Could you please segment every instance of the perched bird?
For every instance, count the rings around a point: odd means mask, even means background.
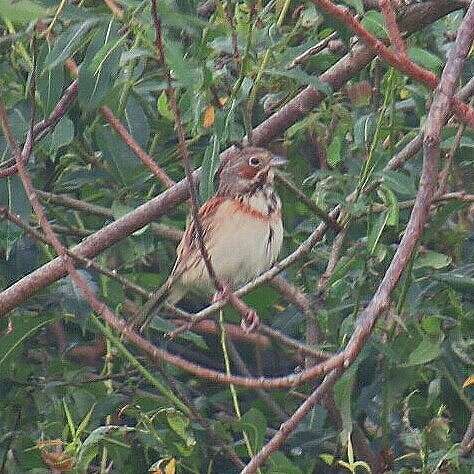
[[[285,165],[286,159],[274,155],[266,149],[248,146],[243,148],[233,147],[227,160],[220,168],[218,192],[202,205],[198,212],[203,231],[203,241],[218,280],[233,289],[237,288],[247,283],[271,267],[278,257],[283,242],[283,227],[281,213],[281,203],[273,187],[274,175],[274,167]],[[158,305],[165,300],[171,304],[177,303],[189,292],[211,295],[216,291],[201,254],[195,225],[192,220],[187,228],[177,249],[177,257],[173,270],[165,283],[145,305],[142,316],[145,318]]]

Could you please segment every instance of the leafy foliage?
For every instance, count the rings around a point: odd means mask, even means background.
[[[353,43],[346,30],[322,14],[310,2],[213,2],[208,12],[194,0],[169,0],[159,3],[166,53],[195,167],[201,166],[200,199],[212,196],[219,153],[309,85],[328,95],[321,105],[292,126],[270,148],[287,153],[291,164],[286,174],[313,203],[326,211],[340,203],[348,219],[348,232],[336,266],[314,310],[325,350],[338,351],[352,333],[357,316],[372,295],[392,258],[407,221],[420,176],[420,155],[398,170],[383,170],[390,158],[421,130],[429,97],[426,88],[378,61],[356,73],[339,93],[317,77],[336,63]],[[230,446],[245,461],[263,446],[282,422],[282,413],[292,414],[313,387],[309,385],[262,396],[251,390],[238,389],[234,398],[228,386],[211,385],[169,366],[154,366],[97,321],[73,284],[66,278],[27,301],[0,323],[0,471],[7,473],[85,472],[168,473],[240,472],[220,448]],[[122,0],[119,16],[107,8],[113,2],[0,1],[0,87],[15,137],[23,143],[34,110],[36,121],[48,117],[73,78],[64,61],[73,57],[78,66],[79,96],[55,128],[36,145],[28,167],[37,189],[70,196],[90,206],[84,210],[46,200],[48,217],[69,247],[165,190],[142,164],[101,115],[101,106],[109,107],[139,144],[176,182],[183,177],[165,77],[157,61],[149,2]],[[261,471],[266,473],[367,472],[367,461],[354,442],[354,433],[360,432],[393,472],[472,472],[473,460],[459,457],[459,445],[472,409],[473,384],[462,385],[474,371],[474,242],[472,203],[458,200],[438,201],[420,246],[393,296],[392,305],[357,361],[333,388],[340,421],[328,405],[317,406]],[[96,261],[149,291],[159,286],[170,272],[175,256],[175,243],[150,224],[100,254]],[[0,222],[0,285],[4,289],[55,257],[51,250],[5,219]],[[156,344],[205,366],[225,370],[219,335],[185,333],[173,342],[163,337],[174,325],[156,316],[146,336]],[[417,63],[439,74],[462,15],[456,11],[408,39],[409,55]],[[245,298],[266,324],[296,339],[305,340],[306,317],[270,286],[262,286]],[[275,344],[263,348],[233,341],[253,375],[277,376],[297,371],[305,361]],[[278,185],[284,208],[285,234],[283,257],[296,249],[321,220],[285,186]],[[286,279],[309,295],[314,295],[329,259],[335,235],[330,231],[305,259],[283,273]],[[132,306],[144,304],[143,296],[90,268],[81,270],[107,305],[128,318]],[[472,164],[473,131],[466,128],[453,157],[446,189],[473,193]],[[37,224],[18,176],[0,179],[0,204],[36,228]],[[364,2],[353,0],[343,2],[361,16],[363,25],[380,38],[387,37],[382,14],[364,8]],[[334,32],[337,26],[339,39],[295,68],[288,67],[299,55]],[[186,207],[179,205],[160,222],[180,230],[185,226]],[[452,148],[459,125],[451,122],[444,130],[442,149],[447,152]],[[0,164],[11,158],[4,137],[0,136]],[[206,430],[182,399],[183,392],[206,422]],[[34,101],[29,97],[35,54],[37,85]],[[226,309],[225,321],[239,324],[237,314]],[[463,82],[472,76],[473,60],[468,61]],[[189,301],[185,309],[196,311],[203,302]],[[243,416],[235,414],[235,399]],[[222,441],[220,447],[209,431]],[[345,199],[355,191],[357,199]]]

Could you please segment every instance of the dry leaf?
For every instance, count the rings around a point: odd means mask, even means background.
[[[175,474],[176,470],[176,462],[175,458],[172,458],[168,463],[166,466],[165,470],[165,474]]]
[[[204,112],[203,125],[205,128],[209,128],[214,124],[215,118],[215,111],[213,106],[207,106]]]
[[[474,385],[474,375],[470,375],[464,382],[463,384],[463,388],[465,388]]]

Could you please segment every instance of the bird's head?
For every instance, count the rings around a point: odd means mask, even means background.
[[[252,193],[267,186],[271,186],[274,178],[274,168],[286,164],[287,160],[282,157],[273,154],[269,151],[263,148],[249,146],[240,148],[234,146],[231,150],[226,160],[222,165],[219,174],[219,194],[241,194]]]

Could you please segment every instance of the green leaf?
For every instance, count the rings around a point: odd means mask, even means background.
[[[268,471],[267,470],[268,474],[303,474],[303,471],[299,468],[293,463],[281,452],[277,451],[278,452],[273,453],[269,459],[268,463],[270,467]]]
[[[0,179],[0,203],[8,208],[12,212],[22,217],[23,220],[29,220],[31,212],[31,206],[22,184],[21,180],[17,175]]]
[[[434,341],[426,337],[422,339],[422,340],[412,353],[410,353],[407,363],[403,364],[405,366],[413,366],[418,365],[425,364],[437,358],[441,355],[441,349],[439,341]]]
[[[102,150],[104,157],[112,166],[111,167],[117,178],[124,184],[130,183],[140,178],[140,175],[137,160],[130,150],[116,134],[112,132],[108,126],[104,125],[95,128],[95,141],[99,149]]]
[[[376,127],[376,121],[373,113],[369,113],[371,114],[364,115],[358,118],[354,125],[353,131],[354,137],[354,142],[356,146],[360,149],[364,149],[372,140]]]
[[[14,23],[28,23],[38,19],[48,14],[48,10],[34,1],[26,0],[0,0],[0,17],[1,17]]]
[[[316,76],[310,75],[298,68],[290,70],[277,70],[273,69],[265,70],[265,73],[270,75],[288,78],[293,80],[300,84],[305,85],[309,85],[323,93],[327,95],[331,94],[332,90],[331,86],[327,83],[323,82]]]
[[[379,188],[378,192],[388,209],[388,214],[387,225],[393,227],[398,226],[399,222],[399,215],[400,213],[399,208],[398,201],[394,193],[391,189],[383,185]]]
[[[115,445],[119,442],[108,437],[113,433],[119,433],[124,435],[127,433],[134,431],[135,429],[124,426],[118,426],[110,425],[108,426],[101,426],[93,430],[83,442],[77,456],[77,467],[83,470],[79,472],[85,472],[92,461],[96,457],[99,452],[99,444],[104,441],[113,441]]]
[[[409,58],[419,65],[436,73],[440,73],[443,63],[441,59],[432,53],[424,49],[415,47],[408,48],[408,54]]]
[[[0,356],[0,367],[4,366],[15,351],[19,349],[23,343],[34,335],[41,328],[52,323],[58,319],[50,314],[43,314],[39,316],[26,316],[22,314],[11,318],[10,327],[3,336],[0,337],[0,347],[2,348]]]
[[[113,214],[114,219],[117,220],[119,219],[133,210],[133,207],[127,205],[122,203],[120,200],[117,199],[112,202],[111,210]]]
[[[474,290],[474,278],[465,275],[461,275],[452,273],[442,274],[436,274],[431,275],[431,279],[445,283],[450,287],[456,290],[469,293]]]
[[[343,142],[343,138],[340,134],[336,134],[333,138],[327,150],[327,161],[329,165],[333,168],[335,168],[344,161],[342,155]]]
[[[304,8],[299,17],[299,21],[304,28],[312,28],[316,29],[323,23],[323,18],[316,8],[314,4],[306,4],[305,8]]]
[[[359,360],[347,370],[343,376],[337,381],[334,387],[334,399],[337,406],[340,411],[344,431],[348,433],[352,431],[352,418],[351,403],[353,387],[357,370],[360,360]]]
[[[161,116],[167,119],[172,122],[174,121],[174,117],[172,112],[169,107],[168,102],[167,96],[165,91],[163,91],[160,95],[157,101],[157,109]]]
[[[413,269],[427,268],[440,269],[444,268],[448,266],[452,263],[452,259],[448,256],[434,251],[428,251],[422,254],[418,254],[414,262]]]
[[[47,148],[50,155],[54,156],[60,148],[67,145],[71,143],[74,137],[74,125],[72,121],[67,117],[63,117],[58,123],[51,133],[44,139],[42,144]]]
[[[361,269],[363,266],[363,262],[359,255],[355,255],[350,257],[346,256],[340,258],[330,279],[330,285],[332,286],[334,283],[343,278],[351,271],[358,268]]]
[[[177,336],[181,339],[191,342],[195,345],[202,350],[208,350],[209,348],[207,344],[202,336],[192,331],[186,331]],[[156,315],[155,315],[150,323],[150,327],[156,330],[164,333],[168,333],[176,329],[176,326],[172,323]]]
[[[412,178],[406,174],[401,172],[395,171],[385,171],[381,173],[384,183],[388,188],[397,193],[403,196],[413,197],[416,193],[416,188]]]
[[[219,165],[219,141],[217,136],[213,134],[212,143],[206,149],[203,161],[201,167],[201,176],[199,185],[200,197],[202,202],[203,202],[210,198],[214,193],[214,177]]]
[[[267,421],[264,415],[256,408],[252,408],[242,416],[241,420],[243,424],[243,427],[249,438],[250,444],[254,452],[259,451],[263,445],[265,438],[266,431],[267,427]]]
[[[118,26],[113,23],[109,23],[107,27],[95,32],[95,33],[87,49],[86,54],[80,68],[79,75],[79,88],[78,99],[82,108],[87,111],[94,109],[103,104],[106,97],[112,88],[119,69],[119,62],[122,50],[121,45],[122,38],[118,36]]]
[[[345,1],[343,2],[349,6],[354,8],[358,15],[362,15],[364,12],[364,6],[362,0],[343,0]]]
[[[37,80],[37,91],[40,97],[43,114],[44,117],[48,116],[56,105],[63,92],[64,86],[64,65],[61,64],[52,69],[43,69],[43,72],[39,76]],[[47,43],[40,53],[40,58],[44,59],[51,49],[49,47],[49,43]],[[38,59],[38,64],[42,65],[42,60]]]
[[[88,32],[99,20],[96,18],[92,18],[78,24],[74,24],[63,32],[57,39],[51,51],[46,55],[44,66],[47,69],[52,69],[64,62],[69,57],[73,55],[77,48],[79,48],[81,40]]]
[[[135,98],[132,94],[128,99],[124,114],[125,121],[130,133],[141,146],[145,149],[150,137],[150,126],[148,118],[139,102]]]
[[[422,329],[431,337],[439,337],[442,331],[441,328],[441,323],[442,321],[440,317],[436,316],[427,316],[422,319],[421,324]]]
[[[389,212],[385,211],[379,214],[376,219],[368,236],[367,244],[367,248],[370,254],[373,254],[382,235],[384,229],[387,224],[389,217]]]
[[[179,83],[179,84],[192,90],[195,89],[199,89],[203,79],[198,66],[189,58],[186,58],[181,45],[175,41],[167,40],[165,43],[165,51],[166,61],[171,71],[173,76]]]
[[[173,408],[166,409],[166,418],[169,425],[174,432],[181,438],[185,441],[188,447],[193,445],[194,438],[188,433],[188,429],[190,425],[190,420],[185,415]]]
[[[388,39],[388,33],[386,29],[383,15],[379,12],[374,10],[369,10],[365,15],[361,22],[365,29],[380,39]]]

